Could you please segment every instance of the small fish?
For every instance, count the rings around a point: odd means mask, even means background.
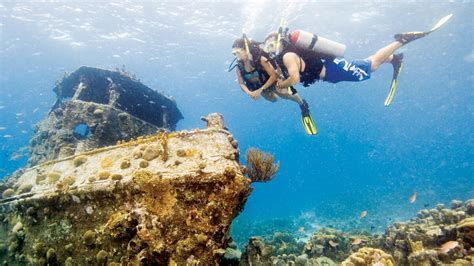
[[[16,113],[16,116],[23,116],[25,114],[21,112],[18,113]]]
[[[0,127],[0,130],[5,130],[7,128],[5,127]]]
[[[22,157],[22,155],[20,154],[13,154],[9,159],[10,161],[15,160],[16,160]]]
[[[37,108],[33,109],[32,113],[36,113],[39,109],[40,108]]]
[[[299,227],[298,230],[298,232],[304,233],[305,232],[305,228],[303,227]]]
[[[446,253],[455,248],[459,245],[459,242],[455,241],[449,241],[445,243],[437,250],[442,253]]]
[[[13,136],[8,134],[3,136],[5,138],[13,138]]]
[[[412,203],[414,203],[416,201],[416,197],[417,195],[415,191],[409,198],[409,202]]]
[[[362,239],[361,238],[357,238],[353,240],[351,244],[354,245],[359,245],[362,241]]]
[[[364,212],[363,210],[359,216],[359,220],[365,217],[368,213],[366,210]]]
[[[338,246],[338,243],[332,240],[329,240],[328,242],[331,247],[335,247]]]
[[[430,204],[429,203],[425,203],[424,206],[424,208],[426,208],[430,206]]]

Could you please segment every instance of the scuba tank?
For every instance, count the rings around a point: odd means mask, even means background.
[[[343,56],[347,45],[342,44],[308,32],[301,30],[296,30],[291,32],[289,38],[291,43],[298,47],[305,49],[309,49],[315,52],[336,57]]]

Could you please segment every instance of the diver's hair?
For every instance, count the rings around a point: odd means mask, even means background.
[[[259,69],[260,69],[261,62],[260,64],[260,58],[263,56],[268,59],[269,59],[269,55],[259,47],[260,43],[256,41],[252,40],[248,40],[249,51],[252,56],[252,62],[251,62],[253,66]],[[235,40],[232,46],[232,48],[240,48],[245,49],[245,42],[243,38],[240,38]]]

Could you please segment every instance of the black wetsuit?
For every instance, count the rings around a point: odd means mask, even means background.
[[[288,45],[277,57],[277,63],[282,71],[285,78],[288,78],[288,71],[283,61],[283,56],[287,53],[292,52],[296,54],[300,57],[300,67],[301,65],[301,58],[305,63],[305,67],[304,71],[300,71],[300,81],[306,88],[320,79],[320,73],[323,67],[323,59],[327,59],[326,56],[318,55],[317,53],[298,48],[292,45]]]

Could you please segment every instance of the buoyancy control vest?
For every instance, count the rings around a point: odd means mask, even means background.
[[[327,55],[323,56],[316,53],[310,50],[297,47],[291,43],[287,43],[282,51],[278,55],[276,58],[276,61],[286,79],[289,76],[288,71],[283,61],[283,56],[287,53],[292,52],[298,55],[305,63],[305,67],[304,71],[300,71],[300,81],[304,87],[307,87],[314,83],[320,79],[320,73],[323,67],[324,60],[331,59]],[[300,67],[302,65],[300,61]]]

